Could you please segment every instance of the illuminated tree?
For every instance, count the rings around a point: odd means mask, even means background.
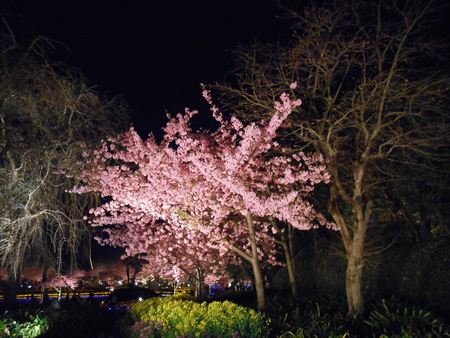
[[[448,153],[448,98],[449,78],[442,70],[439,54],[442,45],[428,30],[440,8],[439,3],[432,1],[381,2],[331,1],[324,5],[297,11],[288,11],[294,22],[292,41],[281,47],[256,45],[252,48],[241,48],[236,51],[237,65],[236,76],[238,88],[224,85],[216,87],[223,93],[223,104],[248,120],[259,120],[265,116],[274,99],[292,81],[299,82],[295,93],[305,99],[304,104],[290,116],[282,132],[287,137],[282,141],[294,150],[308,146],[325,156],[331,180],[329,187],[329,211],[339,228],[347,260],[346,287],[349,313],[354,317],[360,316],[364,308],[362,277],[367,247],[366,238],[371,225],[377,223],[375,214],[380,208],[389,209],[389,203],[385,202],[393,181],[403,180],[403,184],[417,178],[412,176],[406,178],[403,174],[435,160],[442,161]],[[430,176],[429,166],[424,175]]]
[[[57,65],[51,63],[42,55],[47,43],[42,39],[37,39],[27,48],[20,48],[11,31],[9,35],[0,35],[0,217],[0,263],[9,270],[10,279],[6,300],[15,302],[15,289],[25,259],[37,260],[44,268],[44,274],[49,266],[61,267],[63,254],[68,252],[73,259],[82,239],[90,241],[89,231],[82,219],[85,210],[96,203],[96,198],[88,195],[82,197],[64,192],[73,185],[74,181],[57,173],[62,168],[73,168],[80,156],[79,147],[80,142],[97,142],[104,134],[111,134],[124,120],[118,117],[125,112],[120,102],[108,102],[100,98],[79,75],[61,64]]]
[[[143,227],[152,222],[161,221],[176,227],[188,229],[190,233],[199,232],[207,236],[207,243],[222,256],[232,252],[251,264],[254,278],[259,310],[265,308],[264,281],[261,268],[261,260],[276,264],[276,249],[272,234],[277,231],[272,225],[271,220],[276,219],[290,224],[298,229],[306,230],[318,224],[333,226],[306,200],[316,184],[329,181],[321,155],[307,155],[301,152],[290,155],[269,156],[269,151],[279,146],[274,140],[277,130],[293,109],[301,104],[300,100],[291,100],[289,95],[283,93],[272,109],[273,115],[267,122],[255,123],[244,126],[234,115],[228,122],[212,103],[208,92],[204,90],[204,96],[210,103],[213,116],[220,125],[216,132],[202,131],[192,131],[190,121],[196,112],[186,109],[185,113],[170,119],[165,128],[164,140],[159,144],[151,135],[144,141],[133,129],[116,137],[108,138],[97,150],[85,154],[86,170],[78,176],[85,184],[72,190],[81,193],[96,191],[110,201],[90,211],[93,225],[127,224],[136,227]]]
[[[54,288],[58,293],[58,300],[60,300],[64,289],[69,290],[74,290],[77,288],[79,281],[79,277],[81,276],[75,275],[65,275],[57,273],[55,273],[55,274],[51,276],[47,282],[47,283],[50,288]]]

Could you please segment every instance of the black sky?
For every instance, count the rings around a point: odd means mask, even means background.
[[[29,30],[35,35],[40,34],[65,44],[69,50],[59,47],[52,59],[66,62],[81,69],[92,84],[98,86],[97,90],[110,96],[123,95],[131,107],[141,114],[133,122],[143,132],[159,130],[165,121],[165,110],[175,113],[182,111],[186,105],[196,109],[203,104],[198,84],[222,80],[232,66],[229,50],[238,44],[259,40],[270,40],[278,35],[283,23],[275,17],[278,11],[273,0],[183,1],[59,1],[47,2],[37,1],[3,0],[1,5],[2,15],[12,22],[15,30]]]

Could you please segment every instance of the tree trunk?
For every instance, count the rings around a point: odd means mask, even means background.
[[[347,250],[347,257],[346,288],[349,316],[353,318],[360,317],[364,311],[364,306],[362,277],[364,265],[364,255],[365,239],[372,207],[372,201],[363,202],[355,198],[353,208],[355,212],[356,223],[352,241]]]
[[[83,236],[82,240],[81,240],[79,252],[80,257],[79,262],[84,269],[88,269],[92,270],[93,268],[92,255],[91,233],[86,234],[88,235]]]
[[[201,302],[205,300],[206,298],[206,290],[205,286],[203,273],[201,271],[197,271],[197,275],[195,279],[195,296],[197,300],[197,301]]]
[[[136,269],[135,268],[131,279],[132,284],[135,285],[137,273],[138,273]]]
[[[255,288],[257,300],[257,305],[258,311],[264,311],[266,308],[265,294],[264,281],[262,273],[260,266],[259,260],[255,259],[252,263],[252,267],[255,281]]]
[[[294,261],[293,255],[289,247],[286,243],[283,243],[283,247],[286,261],[286,265],[288,273],[289,282],[291,290],[292,295],[296,300],[298,297],[298,291]]]
[[[130,273],[130,268],[128,264],[126,266],[127,283],[128,286],[131,286]]]
[[[254,277],[255,281],[255,286],[257,301],[257,307],[259,311],[264,311],[266,308],[264,280],[258,256],[256,238],[254,226],[253,219],[252,215],[248,214],[246,217],[249,231],[249,240],[251,245],[252,255],[251,263]]]
[[[288,229],[288,235],[283,235],[281,241],[285,257],[286,265],[288,273],[288,277],[292,295],[294,299],[298,299],[298,290],[296,274],[295,268],[293,240],[293,228],[289,224]]]
[[[198,302],[199,300],[200,302],[200,283],[198,279],[196,277],[195,279],[195,284],[194,291],[194,295]]]
[[[45,299],[45,294],[47,278],[47,272],[48,268],[46,264],[44,264],[42,268],[41,287],[41,299],[40,303],[43,304]]]
[[[364,310],[364,306],[362,280],[362,276],[364,263],[362,254],[363,254],[362,248],[356,245],[352,245],[351,251],[348,254],[348,260],[346,274],[346,291],[349,315],[353,318],[356,318],[361,316]]]
[[[17,306],[17,294],[20,281],[20,272],[16,273],[11,269],[13,268],[8,268],[8,277],[7,284],[5,289],[4,302],[6,307],[9,308],[13,308]]]
[[[336,167],[332,171],[333,182],[330,187],[330,200],[329,211],[339,228],[345,249],[347,261],[346,280],[346,290],[348,309],[348,316],[354,319],[359,317],[363,314],[364,308],[364,304],[362,278],[364,263],[364,250],[366,234],[372,210],[373,202],[370,197],[364,194],[365,189],[364,180],[365,170],[367,163],[363,161],[355,166],[353,173],[354,181],[353,195],[351,196],[345,192],[340,180]],[[353,228],[348,224],[341,209],[341,201],[350,206],[353,212],[354,219]]]

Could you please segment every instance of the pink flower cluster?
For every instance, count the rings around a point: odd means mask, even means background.
[[[83,185],[72,190],[77,193],[96,192],[109,201],[89,211],[89,222],[94,226],[106,226],[107,238],[100,240],[105,244],[125,247],[127,255],[146,254],[151,264],[152,273],[160,275],[170,275],[174,265],[188,274],[199,269],[206,274],[214,275],[222,271],[226,264],[238,263],[235,253],[240,251],[249,255],[251,251],[246,216],[250,215],[254,218],[259,260],[277,265],[277,250],[274,239],[278,230],[272,226],[270,221],[274,219],[291,224],[295,229],[306,230],[321,225],[332,227],[307,199],[316,185],[322,182],[327,183],[329,178],[323,158],[320,154],[305,154],[301,152],[290,156],[281,154],[275,141],[276,131],[291,112],[301,104],[301,100],[293,100],[285,92],[275,104],[273,117],[266,123],[244,125],[239,119],[233,116],[227,121],[212,102],[210,93],[205,90],[203,94],[210,104],[213,115],[220,125],[216,132],[191,130],[190,121],[196,112],[186,109],[185,113],[170,118],[164,129],[165,133],[163,141],[158,143],[152,135],[144,141],[133,128],[117,137],[111,137],[85,156],[85,171],[80,175]]]

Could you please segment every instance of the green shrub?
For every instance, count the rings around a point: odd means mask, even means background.
[[[415,306],[393,305],[394,303],[387,304],[386,300],[383,299],[380,305],[371,311],[364,322],[366,329],[373,337],[388,336],[391,338],[396,337],[450,337],[450,327],[436,317],[430,312]]]
[[[23,322],[19,322],[13,319],[8,318],[0,320],[0,337],[6,337],[29,338],[38,337],[47,331],[48,327],[48,323],[46,318],[40,315],[34,316],[29,316],[27,321]]]
[[[314,307],[309,309],[304,313],[301,327],[296,334],[299,337],[343,337],[349,333],[344,328],[344,318],[341,312],[322,311],[319,303],[315,303]]]
[[[344,326],[346,314],[346,308],[341,299],[326,297],[303,297],[297,301],[293,300],[289,295],[278,294],[270,298],[268,303],[274,331],[281,337],[343,337],[348,331]]]
[[[139,322],[133,326],[134,333],[134,337],[195,337],[266,337],[268,334],[268,320],[261,314],[253,310],[228,301],[207,303],[198,303],[191,301],[184,301],[175,299],[169,298],[147,300],[133,305],[131,312]]]
[[[4,319],[0,319],[0,337],[6,337],[9,333],[8,320]]]
[[[399,298],[392,298],[371,304],[369,301],[367,313],[361,320],[353,321],[347,318],[347,309],[344,302],[331,298],[324,298],[320,297],[306,297],[297,302],[282,301],[281,299],[275,298],[269,303],[271,307],[271,315],[275,333],[281,338],[294,337],[298,338],[313,337],[362,337],[387,338],[450,337],[450,326],[427,310],[407,303]]]
[[[345,337],[349,334],[345,327],[345,311],[336,311],[326,307],[322,309],[320,303],[316,302],[307,306],[303,304],[285,313],[279,325],[279,330],[281,329],[280,337],[284,338],[289,337],[303,338],[322,337]]]

